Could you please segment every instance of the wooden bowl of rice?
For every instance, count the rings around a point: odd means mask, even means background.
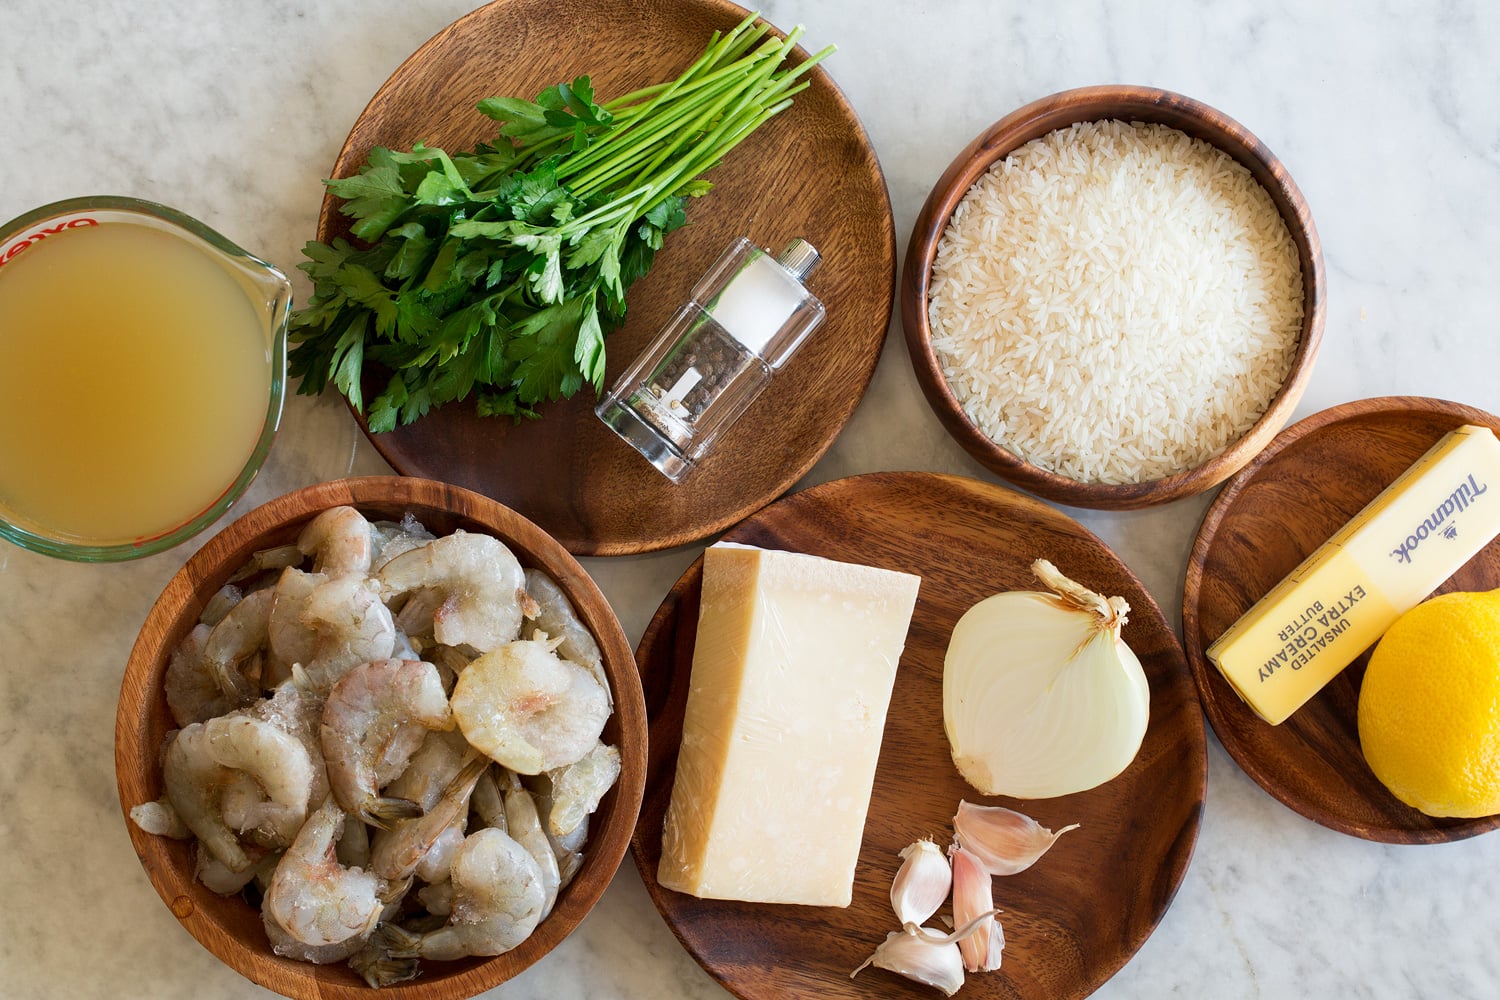
[[[1101,509],[1135,509],[1198,494],[1226,480],[1266,446],[1291,415],[1310,376],[1324,327],[1324,267],[1320,244],[1307,203],[1279,160],[1242,125],[1204,104],[1167,91],[1126,85],[1068,90],[1023,107],[986,130],[958,155],[934,186],[914,226],[904,267],[900,311],[918,382],[944,426],[976,460],[1017,486],[1058,503]]]

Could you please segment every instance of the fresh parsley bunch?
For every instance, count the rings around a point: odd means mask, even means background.
[[[597,105],[588,76],[544,90],[534,101],[497,97],[481,101],[477,110],[501,124],[496,141],[454,154],[419,144],[408,153],[375,147],[356,176],[325,181],[352,221],[350,240],[307,244],[302,268],[314,282],[313,298],[292,319],[290,373],[301,378],[300,393],[317,395],[332,381],[377,433],[414,421],[434,407],[475,394],[479,414],[534,418],[539,402],[572,396],[587,382],[600,392],[605,369],[604,336],[624,321],[627,288],[648,270],[666,234],[686,223],[685,202],[710,190],[702,174],[808,85],[798,78],[833,51],[831,46],[792,68],[782,68],[803,28],[778,41],[753,15],[727,34],[714,33],[705,52],[677,79]],[[365,406],[360,379],[367,360],[393,372],[386,388]]]

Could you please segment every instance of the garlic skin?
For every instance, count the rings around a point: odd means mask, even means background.
[[[957,942],[967,972],[992,971],[1000,968],[1005,941],[1002,927],[993,905],[992,876],[972,853],[960,846],[955,845],[949,849],[953,873],[953,919],[958,925],[965,926],[977,923],[972,932]]]
[[[1011,875],[1027,869],[1048,850],[1065,833],[1078,828],[1080,824],[1072,824],[1054,832],[1027,815],[999,806],[980,806],[961,800],[953,824],[958,844],[991,875]]]
[[[890,893],[891,903],[898,920],[907,928],[918,927],[936,913],[948,896],[952,882],[952,871],[940,848],[931,840],[923,839],[913,843],[900,852],[903,862],[893,881]]]
[[[1137,755],[1149,722],[1150,689],[1139,660],[1119,636],[1130,606],[1121,598],[1101,596],[1065,577],[1047,560],[1037,560],[1031,568],[1054,593],[1014,591],[983,599],[962,616],[953,631],[944,662],[944,722],[955,765],[967,781],[982,793],[1031,799],[1054,797],[1091,789],[1119,775]]]
[[[943,937],[931,937],[905,931],[893,931],[877,948],[873,955],[850,974],[851,978],[870,965],[893,972],[923,984],[935,987],[951,998],[964,984],[964,964],[958,945]]]

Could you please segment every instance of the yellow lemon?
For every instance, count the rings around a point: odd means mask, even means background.
[[[1397,798],[1426,814],[1439,817],[1475,817],[1500,813],[1500,590],[1481,593],[1451,593],[1432,598],[1401,616],[1383,635],[1370,659],[1358,700],[1358,729],[1364,757],[1375,774]]]

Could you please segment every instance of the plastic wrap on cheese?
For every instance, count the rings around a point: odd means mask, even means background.
[[[705,898],[842,906],[848,905],[890,697],[920,581],[918,576],[806,555],[721,543],[705,552],[701,606],[677,771],[665,822],[658,880],[662,886]]]

